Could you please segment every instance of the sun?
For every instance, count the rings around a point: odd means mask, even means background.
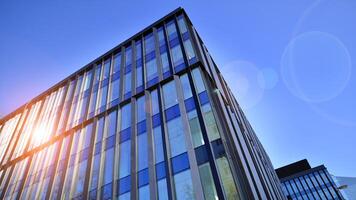
[[[38,143],[39,143],[44,140],[47,134],[47,131],[43,125],[40,125],[35,129],[33,137],[35,142]]]

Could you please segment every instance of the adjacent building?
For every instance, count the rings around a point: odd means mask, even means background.
[[[278,179],[270,160],[220,72],[188,17],[183,9],[178,8],[80,69],[68,77],[0,120],[0,199],[207,199],[285,199]]]
[[[304,159],[280,168],[276,169],[277,174],[280,179],[282,186],[283,191],[287,198],[287,199],[304,200],[313,200],[323,199],[332,200],[330,199],[339,200],[343,200],[344,198],[340,192],[333,179],[329,173],[324,165],[322,165],[312,168],[311,167],[306,159]]]

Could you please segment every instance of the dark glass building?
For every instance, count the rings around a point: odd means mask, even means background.
[[[82,68],[2,119],[0,125],[0,199],[192,199],[285,199],[278,178],[266,153],[195,29],[183,9],[178,8]]]
[[[276,169],[277,174],[280,179],[282,186],[283,191],[287,198],[287,199],[304,200],[317,200],[321,199],[332,200],[343,200],[344,198],[340,192],[334,181],[324,165],[316,166],[318,167],[311,168],[307,160],[305,159],[300,161],[299,161],[280,168]]]

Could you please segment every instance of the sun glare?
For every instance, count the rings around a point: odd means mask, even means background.
[[[36,142],[37,143],[41,142],[45,137],[47,133],[47,132],[44,126],[40,125],[41,126],[38,126],[34,132],[34,135],[33,136]]]

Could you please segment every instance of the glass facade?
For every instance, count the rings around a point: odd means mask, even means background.
[[[183,9],[177,9],[151,26],[88,65],[9,115],[0,120],[0,199],[171,199],[183,200],[188,199],[283,199],[282,191],[272,165],[252,129]],[[321,182],[326,175],[321,174],[311,182]],[[304,183],[298,182],[292,188],[302,187]]]
[[[305,200],[310,199],[331,199],[340,200],[344,199],[337,187],[334,181],[328,172],[325,167],[321,166],[312,169],[293,177],[289,178],[285,178],[281,179],[282,189],[284,193],[287,197],[287,199],[301,199]]]

